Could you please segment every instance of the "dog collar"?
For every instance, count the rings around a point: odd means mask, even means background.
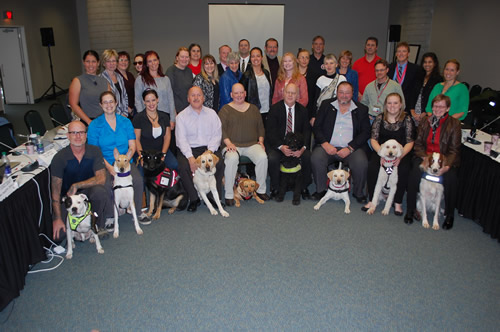
[[[337,187],[333,184],[332,184],[328,186],[328,190],[332,191],[336,193],[343,193],[348,191],[349,190],[349,186],[344,185],[339,187]],[[335,188],[342,188],[344,189],[333,189]],[[332,188],[333,186],[334,188]]]
[[[161,173],[156,176],[154,183],[162,187],[173,187],[178,182],[180,177],[179,176],[178,172],[175,170],[170,170],[169,168],[165,168]]]
[[[134,186],[131,184],[130,185],[124,186],[118,185],[113,187],[113,190],[125,188],[132,187]]]
[[[280,171],[284,173],[296,173],[301,170],[301,164],[298,164],[297,166],[290,168],[286,168],[282,163],[280,166]]]
[[[430,174],[426,172],[422,173],[422,178],[431,182],[438,183],[443,183],[443,176],[437,176]]]
[[[116,174],[120,177],[126,177],[130,175],[131,173],[131,171],[127,171],[129,172],[119,173]]]
[[[80,217],[76,217],[72,215],[68,211],[68,217],[71,230],[76,231],[76,230],[79,225],[86,217],[90,215],[91,211],[91,204],[92,203],[88,202],[88,206],[86,211],[84,215]]]

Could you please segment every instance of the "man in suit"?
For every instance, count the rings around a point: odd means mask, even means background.
[[[312,195],[313,199],[318,200],[326,194],[328,165],[340,160],[344,165],[348,165],[351,171],[353,183],[352,189],[353,195],[359,203],[366,203],[367,201],[364,191],[366,184],[368,161],[367,156],[368,146],[367,141],[370,136],[370,125],[367,107],[352,100],[353,94],[353,87],[348,81],[340,83],[337,88],[337,98],[323,100],[321,104],[314,125],[313,130],[317,146],[313,151],[311,158],[312,172],[316,186],[316,192]]]
[[[227,58],[230,52],[231,54],[232,50],[228,45],[223,45],[219,47],[219,58],[220,62],[217,66],[219,79],[225,71],[228,66],[227,62]]]
[[[391,64],[389,68],[389,77],[400,84],[402,88],[406,104],[406,108],[405,109],[408,114],[412,114],[410,112],[411,106],[415,104],[419,92],[418,90],[425,76],[425,71],[419,66],[408,61],[410,50],[408,42],[398,42],[396,49],[396,62]]]
[[[240,58],[240,67],[239,67],[241,72],[244,73],[248,67],[250,60],[250,44],[248,40],[246,39],[241,39],[239,42],[238,47]]]
[[[284,94],[284,100],[272,105],[268,115],[266,133],[266,137],[268,156],[268,170],[270,175],[271,193],[271,198],[277,198],[280,179],[280,161],[282,156],[293,156],[301,158],[303,175],[302,194],[302,199],[310,199],[310,194],[307,188],[311,181],[311,152],[306,148],[310,145],[311,131],[307,109],[296,101],[298,92],[298,88],[294,83],[290,83],[285,87]],[[302,134],[304,141],[304,146],[298,151],[291,151],[284,143],[284,138],[290,129],[295,133]],[[291,117],[291,128],[287,128],[288,118]]]
[[[274,87],[275,80],[276,80],[279,67],[281,61],[281,57],[277,56],[278,52],[278,41],[273,38],[268,38],[265,43],[265,55],[262,59],[262,63],[265,69],[269,71],[271,75],[271,81]]]

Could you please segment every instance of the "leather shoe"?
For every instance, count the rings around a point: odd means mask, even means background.
[[[229,207],[232,206],[234,206],[235,203],[234,199],[225,199],[225,205]]]
[[[263,194],[257,193],[258,197],[264,201],[267,201],[271,198],[265,193],[261,193]]]
[[[359,196],[359,197],[353,194],[353,196],[357,201],[358,203],[365,204],[367,203],[367,197],[365,196]]]
[[[445,220],[442,226],[443,231],[444,230],[448,230],[452,228],[453,226],[454,221],[454,217],[452,216],[446,216]]]
[[[196,199],[196,200],[190,202],[190,203],[187,209],[188,212],[194,212],[198,209],[197,208],[201,203],[200,199]]]
[[[272,189],[270,193],[270,198],[273,199],[277,197],[278,197],[279,191],[275,189]]]
[[[307,188],[303,190],[302,189],[301,196],[303,200],[306,200],[311,199],[311,197],[310,193]]]
[[[403,211],[398,211],[394,210],[394,214],[397,216],[402,216],[403,215]]]
[[[319,200],[326,194],[326,190],[323,191],[318,193],[318,192],[313,193],[312,195],[312,199],[315,200]]]
[[[404,217],[404,222],[409,225],[413,223],[414,216],[414,212],[412,211],[407,211],[406,215]]]
[[[300,198],[298,199],[295,200],[295,199],[292,200],[292,204],[296,206],[299,205],[300,205]]]

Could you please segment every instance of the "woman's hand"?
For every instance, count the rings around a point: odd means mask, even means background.
[[[171,121],[170,122],[170,129],[173,130],[175,129],[175,122]]]

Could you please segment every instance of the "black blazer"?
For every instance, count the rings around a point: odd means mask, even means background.
[[[337,99],[335,98],[332,99],[327,99],[322,102],[318,111],[313,130],[316,142],[319,145],[325,142],[330,142],[332,137],[338,110],[331,103]],[[358,102],[353,101],[357,107],[352,111],[353,133],[353,140],[347,144],[355,150],[361,148],[368,153],[369,149],[367,142],[370,137],[371,128],[368,113],[368,108],[364,105]]]
[[[425,72],[423,68],[415,64],[408,62],[405,76],[402,87],[403,92],[406,106],[405,110],[409,113],[412,108],[415,104],[418,96],[421,85],[425,76]],[[397,66],[397,62],[393,62],[389,67],[389,71],[388,76],[392,80]]]
[[[253,68],[250,63],[250,66],[247,66],[247,70],[243,74],[239,82],[244,86],[246,92],[246,96],[245,100],[250,103],[256,105],[260,110],[261,106],[258,89],[257,80]],[[272,106],[272,100],[273,86],[271,81],[270,74],[266,69],[262,69],[270,87],[269,100],[269,105]]]
[[[427,83],[423,88],[422,92],[421,105],[421,109],[424,113],[427,105],[430,94],[432,90],[435,85],[441,82],[443,82],[443,77],[440,75],[432,75],[429,79]],[[415,109],[415,108],[420,90],[422,88],[424,77],[421,82],[420,81],[418,85],[417,83],[418,88],[416,94],[415,100],[413,104],[411,105],[410,109]]]
[[[288,110],[283,100],[272,105],[268,114],[266,126],[266,142],[269,147],[273,149],[278,149],[278,147],[284,144]],[[304,106],[297,102],[295,104],[295,111],[294,132],[302,135],[304,140],[304,144],[307,148],[310,146],[311,134],[311,129],[309,121],[308,111]]]
[[[225,71],[221,63],[217,64],[217,66],[218,74],[219,78],[223,75]]]

